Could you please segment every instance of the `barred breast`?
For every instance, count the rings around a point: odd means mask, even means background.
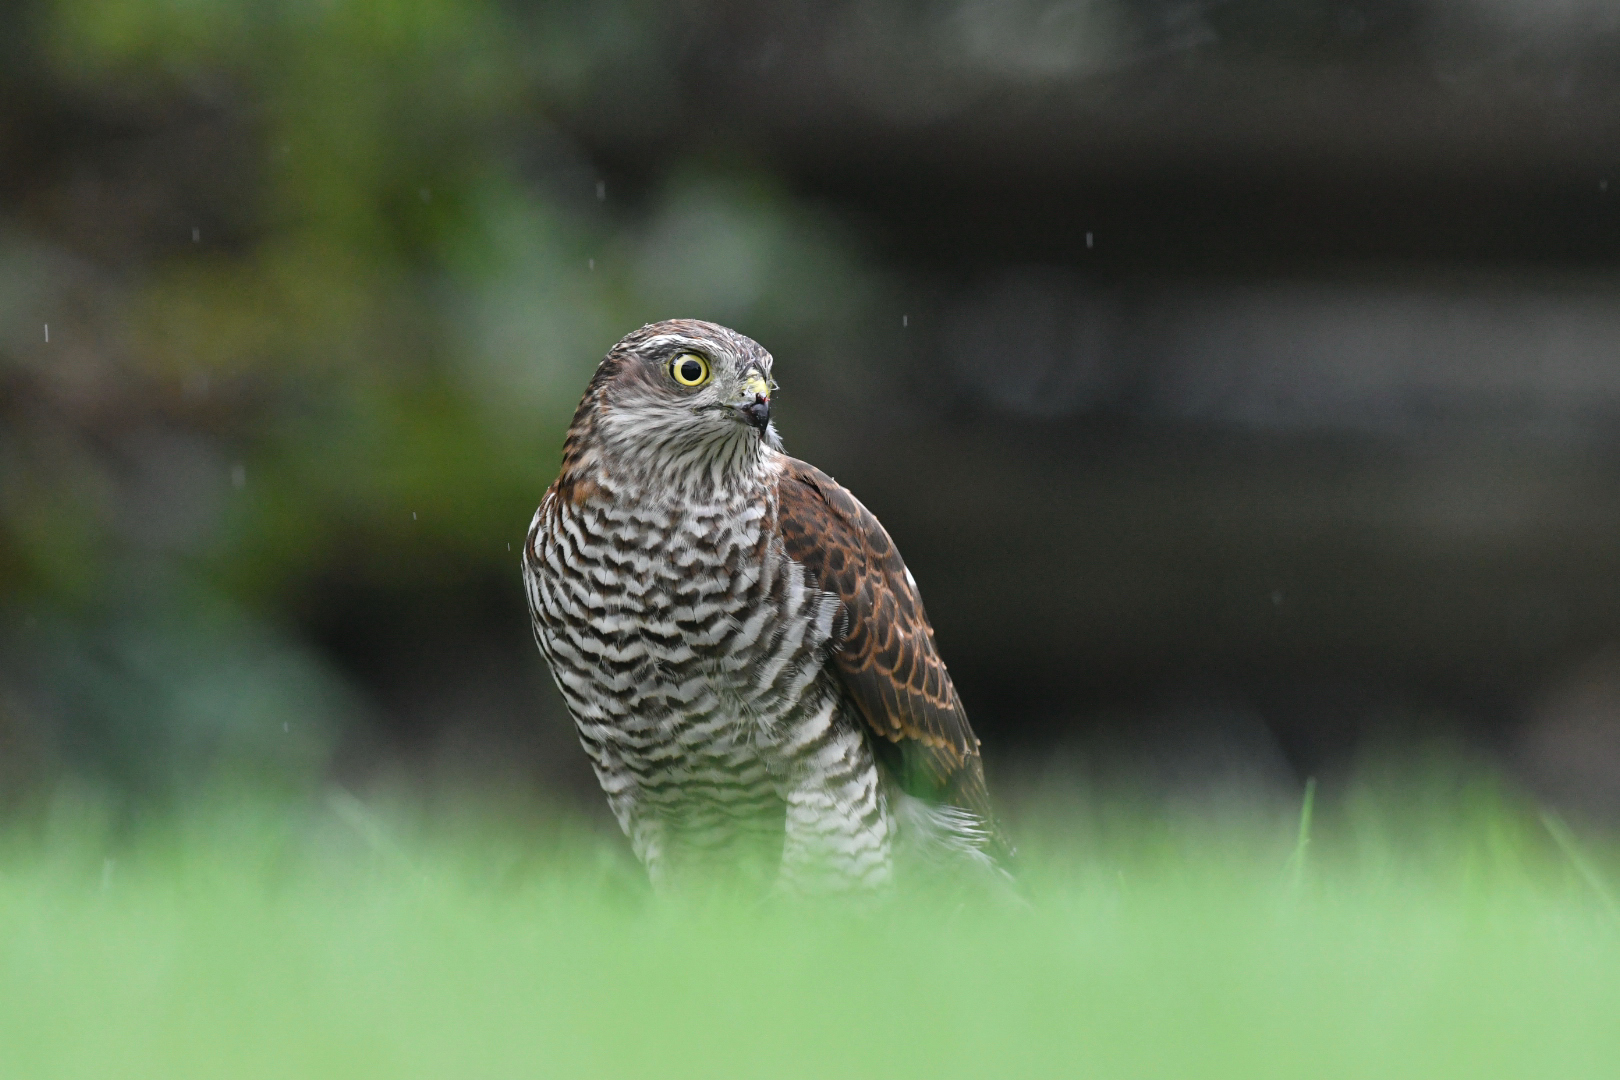
[[[776,502],[768,485],[675,502],[643,491],[619,490],[603,478],[573,498],[549,491],[531,526],[523,563],[535,633],[614,813],[656,883],[753,858],[767,875],[809,873],[813,867],[863,882],[887,876],[889,824],[872,754],[826,661],[839,601],[807,581],[804,568],[784,555],[776,527]],[[792,818],[805,842],[784,844],[784,824]],[[852,811],[862,828],[846,827]]]

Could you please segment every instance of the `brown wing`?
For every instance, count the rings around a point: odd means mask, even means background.
[[[892,540],[874,515],[833,479],[808,464],[790,458],[779,484],[780,531],[788,556],[802,564],[822,588],[839,596],[844,608],[836,629],[835,663],[852,700],[877,739],[874,743],[904,789],[920,797],[972,810],[994,831],[978,744],[936,645],[920,596]]]

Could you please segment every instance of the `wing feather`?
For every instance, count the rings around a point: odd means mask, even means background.
[[[857,710],[874,735],[879,754],[909,794],[972,811],[995,833],[978,743],[940,654],[918,591],[893,542],[878,520],[853,495],[815,467],[789,458],[778,487],[780,529],[787,555],[804,566],[822,588],[837,595],[844,606],[836,628],[835,665]]]

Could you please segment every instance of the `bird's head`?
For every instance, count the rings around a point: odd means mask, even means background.
[[[754,341],[723,326],[695,320],[674,320],[647,325],[620,340],[603,360],[585,393],[570,433],[571,451],[594,449],[622,469],[627,466],[656,473],[695,468],[707,472],[745,468],[758,462],[762,447],[781,445],[770,419],[772,357]]]

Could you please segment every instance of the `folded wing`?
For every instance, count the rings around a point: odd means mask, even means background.
[[[791,458],[779,484],[780,531],[788,556],[805,567],[822,588],[839,596],[843,608],[836,630],[835,664],[850,697],[874,735],[879,756],[909,795],[971,811],[980,818],[995,848],[1004,849],[991,812],[977,740],[939,653],[916,585],[882,524],[849,492],[816,468]]]

